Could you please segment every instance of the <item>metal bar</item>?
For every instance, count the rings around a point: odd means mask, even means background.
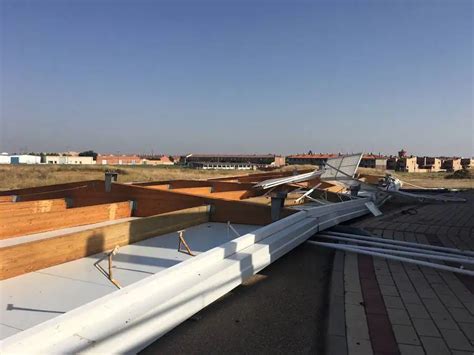
[[[375,240],[382,243],[390,244],[394,244],[407,246],[411,246],[428,249],[460,254],[467,256],[472,257],[474,256],[474,252],[461,250],[460,249],[444,247],[437,246],[426,244],[410,242],[394,240],[377,237],[370,237],[353,234],[337,232],[330,231],[326,231],[325,234],[338,236],[342,236],[354,238],[364,240],[374,241]]]
[[[437,255],[422,253],[413,252],[388,249],[373,247],[356,246],[345,244],[348,246],[358,249],[370,251],[380,252],[392,254],[425,258],[436,260],[454,262],[461,264],[469,264],[474,265],[474,260],[465,259],[447,256]]]
[[[177,232],[178,234],[178,241],[179,239],[178,248],[178,252],[184,252],[181,248],[181,244],[183,244],[188,254],[192,256],[195,256],[192,252],[185,240],[184,237],[184,231],[186,230],[181,230]]]
[[[362,250],[356,248],[346,247],[338,244],[315,242],[317,241],[308,241],[308,243],[321,246],[329,247],[335,249],[351,252],[372,256],[380,257],[385,258],[389,260],[394,260],[430,267],[436,269],[464,274],[470,276],[474,276],[474,271],[462,269],[434,263],[427,262],[419,260],[387,254]]]
[[[228,231],[229,229],[238,237],[240,237],[241,236],[235,228],[231,225],[230,221],[228,221],[227,225],[228,227]]]
[[[330,235],[322,234],[321,233],[316,236],[319,237],[329,239],[342,241],[355,243],[360,244],[371,245],[383,247],[389,247],[393,249],[401,250],[419,252],[417,251],[422,251],[426,254],[438,255],[443,256],[452,256],[455,254],[449,253],[445,253],[437,251],[427,249],[411,247],[407,247],[393,244],[382,243],[374,241],[370,241],[360,240],[354,238],[344,237],[339,237]]]

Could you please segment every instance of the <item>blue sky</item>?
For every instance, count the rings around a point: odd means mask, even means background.
[[[367,1],[198,1],[33,0],[1,0],[1,92],[0,151],[58,151],[94,149],[101,152],[122,153],[181,153],[192,152],[257,153],[338,152],[375,152],[394,153],[403,147],[412,154],[473,156],[473,2],[469,0]]]

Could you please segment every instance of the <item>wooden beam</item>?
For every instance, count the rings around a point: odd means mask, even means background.
[[[190,194],[197,195],[207,195],[211,193],[211,187],[209,186],[205,187],[201,187],[181,188],[174,188],[170,191],[177,192]]]
[[[161,190],[169,190],[170,186],[169,184],[161,184],[157,185],[147,185],[145,186],[152,189]]]
[[[14,196],[12,195],[8,195],[4,196],[0,196],[0,203],[4,203],[13,202],[13,200]]]
[[[63,211],[42,213],[40,218],[36,215],[13,216],[0,219],[0,240],[17,236],[49,231],[64,228],[95,223],[129,217],[131,216],[131,211],[130,202],[123,202],[93,206],[67,209]]]
[[[144,218],[142,218],[56,237],[0,248],[0,280],[74,260],[112,249],[117,245],[122,246],[200,224],[209,222],[209,206],[202,206]]]
[[[66,197],[69,192],[71,191],[90,188],[97,184],[103,184],[104,182],[100,180],[89,180],[87,181],[83,181],[70,183],[50,185],[37,187],[19,189],[4,191],[0,192],[0,196],[11,195],[16,195],[19,201],[26,201],[42,199],[57,198],[61,198]],[[55,197],[48,197],[51,195]]]
[[[23,202],[7,202],[0,204],[0,219],[13,217],[14,216],[19,216],[27,214],[33,215],[39,213],[53,212],[64,211],[67,207],[66,201],[63,199],[53,199],[51,200],[43,200]]]

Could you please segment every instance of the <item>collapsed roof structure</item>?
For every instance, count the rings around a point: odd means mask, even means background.
[[[345,221],[370,213],[379,214],[378,207],[397,190],[371,185],[362,179],[355,179],[361,154],[329,160],[323,170],[313,171],[263,173],[206,180],[177,180],[124,184],[114,181],[116,174],[106,174],[106,179],[15,190],[0,193],[0,273],[2,298],[0,314],[2,318],[0,348],[4,353],[23,352],[58,353],[87,352],[137,352],[274,261],[317,233]]]

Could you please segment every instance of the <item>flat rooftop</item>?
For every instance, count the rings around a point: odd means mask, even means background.
[[[57,316],[117,290],[110,281],[94,264],[103,257],[105,253],[101,253],[61,264],[0,281],[0,316],[1,320],[0,329],[0,340]],[[178,236],[177,232],[172,232],[121,247],[118,253],[113,258],[113,277],[124,287],[193,257],[187,254],[177,251],[178,241]],[[185,239],[191,250],[196,255],[236,238],[236,234],[224,223],[209,222],[186,228],[184,235]],[[241,236],[258,228],[254,225],[231,224]],[[106,259],[99,264],[107,270],[108,264]]]

